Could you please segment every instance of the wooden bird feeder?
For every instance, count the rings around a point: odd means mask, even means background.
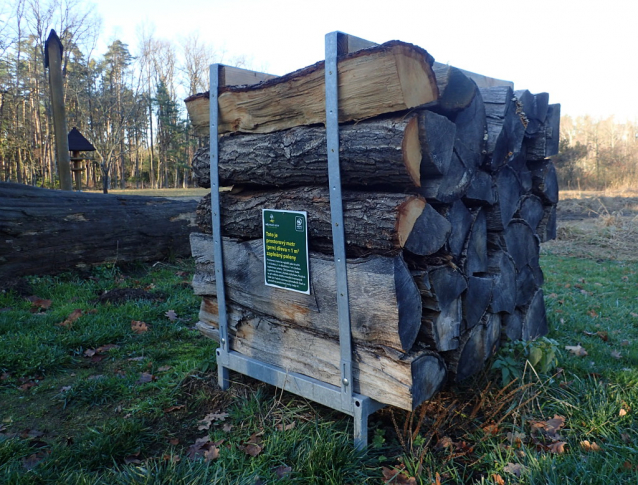
[[[85,170],[84,162],[92,159],[85,154],[80,153],[83,152],[96,151],[95,147],[82,135],[76,127],[73,128],[68,135],[68,144],[71,155],[70,161],[73,163],[71,170],[74,174],[76,185],[76,190],[81,190],[81,172]]]

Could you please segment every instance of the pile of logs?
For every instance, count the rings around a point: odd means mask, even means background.
[[[354,390],[384,403],[411,410],[430,397],[446,382],[463,379],[481,369],[503,339],[532,339],[547,332],[538,244],[555,237],[558,184],[550,157],[557,153],[560,105],[549,105],[548,95],[513,90],[512,84],[436,63],[422,48],[395,41],[345,55],[339,59],[340,157],[352,329]],[[224,86],[219,94],[220,130],[219,173],[221,184],[233,188],[221,193],[221,214],[226,290],[232,350],[339,386],[339,352],[335,272],[332,251],[323,89],[323,62],[298,71],[249,86]],[[310,296],[264,285],[261,208],[308,211],[311,292]],[[202,300],[199,328],[205,334],[216,338],[217,304],[211,230],[210,195],[198,207],[198,224],[204,233],[191,235],[191,249],[197,265],[192,287]],[[208,129],[208,94],[186,99],[192,123],[204,135]],[[200,187],[210,187],[208,146],[203,148],[193,158],[193,170]]]

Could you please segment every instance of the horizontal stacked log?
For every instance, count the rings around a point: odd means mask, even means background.
[[[550,105],[548,95],[513,90],[512,84],[436,63],[424,50],[403,43],[393,42],[340,57],[340,156],[356,390],[388,404],[412,410],[447,382],[463,379],[481,369],[503,339],[533,339],[547,332],[539,254],[540,242],[554,238],[558,195],[556,173],[550,159],[557,152],[559,105]],[[223,88],[220,97],[220,130],[219,175],[222,184],[233,188],[221,193],[221,215],[231,347],[238,352],[338,385],[338,321],[327,174],[326,135],[320,119],[287,104],[290,97],[299,105],[313,106],[320,95],[314,91],[322,62],[291,74],[250,86]],[[306,295],[264,285],[261,209],[307,210],[312,294]],[[201,233],[190,238],[197,269],[192,286],[202,298],[199,327],[207,336],[217,336],[215,273],[210,236]],[[210,188],[208,147],[203,147],[193,158],[193,170],[199,185]],[[192,121],[201,131],[207,129],[206,95],[187,99]],[[198,208],[198,224],[204,233],[211,234],[210,196],[204,198]],[[267,116],[264,98],[273,106],[273,96],[282,103]],[[364,76],[385,80],[373,90]],[[367,114],[349,112],[365,105]],[[391,52],[396,61],[384,59]]]

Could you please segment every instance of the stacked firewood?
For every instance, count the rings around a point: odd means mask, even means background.
[[[411,410],[430,397],[447,381],[463,379],[481,369],[503,339],[532,339],[547,332],[538,244],[555,237],[557,178],[549,157],[557,153],[560,106],[548,104],[548,95],[513,90],[512,84],[436,63],[422,48],[395,41],[342,56],[339,62],[340,156],[353,348],[354,390],[384,403]],[[293,73],[249,86],[223,86],[219,96],[220,123],[219,174],[221,184],[229,188],[220,193],[226,291],[232,350],[339,386],[338,323],[329,200],[323,84],[323,62]],[[310,296],[264,285],[262,209],[307,211],[310,257]],[[217,337],[217,304],[211,230],[210,195],[198,206],[198,223],[204,234],[191,235],[191,246],[197,265],[192,287],[202,298],[199,327],[206,335]],[[204,134],[208,129],[208,97],[206,93],[186,100],[193,125]],[[210,187],[208,146],[203,148],[193,158],[193,170],[200,187]]]

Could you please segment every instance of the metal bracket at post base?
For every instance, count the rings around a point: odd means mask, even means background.
[[[285,390],[302,397],[352,416],[354,420],[354,444],[357,449],[363,449],[368,443],[368,416],[386,405],[364,396],[353,392],[353,403],[352,410],[343,408],[334,404],[341,402],[341,388],[298,373],[288,372],[281,368],[243,355],[233,351],[225,352],[217,349],[217,361],[219,368],[232,370]]]

